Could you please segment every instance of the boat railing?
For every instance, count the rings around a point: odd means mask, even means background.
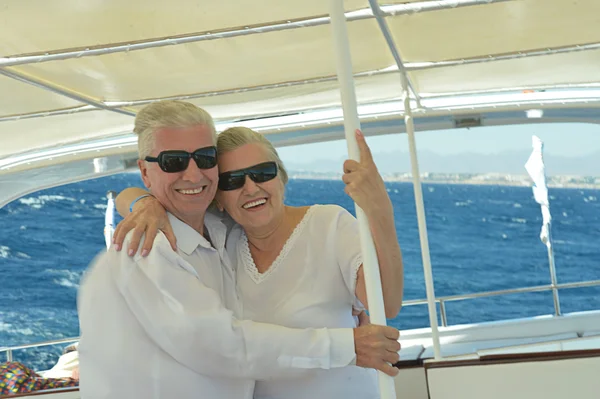
[[[6,355],[6,360],[9,362],[13,361],[13,351],[18,350],[40,347],[59,345],[57,344],[73,343],[79,341],[79,337],[72,337],[70,338],[65,338],[46,341],[35,343],[26,344],[7,347],[0,347],[0,353],[5,351]]]
[[[550,291],[564,289],[580,288],[600,286],[600,280],[583,281],[564,283],[555,285],[551,284],[491,291],[454,295],[436,297],[435,301],[439,304],[440,310],[441,326],[448,327],[446,307],[446,303],[463,300],[482,298],[514,294],[538,292]],[[6,347],[0,347],[0,353],[5,352],[7,361],[13,361],[13,351],[17,350],[77,342],[80,337],[72,337],[46,341],[35,343]],[[416,299],[414,300],[408,300],[404,301],[403,306],[427,305],[427,299]]]
[[[600,286],[600,280],[590,280],[588,281],[583,281],[558,284],[551,284],[508,289],[480,292],[467,294],[463,294],[444,296],[436,296],[435,302],[439,304],[440,312],[441,326],[448,327],[446,307],[446,303],[456,301],[514,294],[549,291],[556,292],[561,289],[567,289]],[[407,306],[426,305],[428,299],[404,300],[402,306]],[[555,306],[560,306],[560,301],[555,294],[556,299]]]

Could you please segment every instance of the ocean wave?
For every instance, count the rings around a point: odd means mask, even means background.
[[[488,199],[488,200],[484,202],[486,202],[490,204],[499,205],[505,205],[512,204],[512,202],[508,200],[504,200]]]
[[[11,329],[12,325],[12,324],[0,322],[0,332],[7,332]]]
[[[47,269],[43,272],[56,276],[57,278],[53,279],[53,283],[64,287],[73,288],[77,289],[79,286],[79,282],[82,276],[82,272],[64,269]]]
[[[576,244],[576,243],[572,241],[562,240],[553,239],[553,244],[562,245],[571,245]]]
[[[45,269],[44,272],[47,273],[57,275],[61,275],[70,278],[79,278],[81,274],[81,272],[67,269]]]
[[[107,205],[105,204],[93,204],[94,208],[99,209],[107,209]]]
[[[53,280],[54,283],[61,286],[78,289],[79,288],[79,284],[73,282],[65,278],[58,280]]]
[[[458,207],[464,207],[469,206],[474,203],[473,202],[472,200],[469,200],[465,201],[461,201],[455,202],[455,206]]]
[[[36,209],[40,209],[43,205],[43,204],[39,199],[35,198],[27,197],[29,198],[22,198],[18,201],[22,204],[30,206],[32,208]]]
[[[527,222],[527,220],[523,218],[511,218],[511,221],[515,223],[526,224]]]
[[[74,198],[62,196],[63,195],[41,195],[37,197],[32,197],[20,198],[19,201],[22,204],[27,205],[35,209],[39,209],[48,202],[52,202],[65,201],[74,202],[75,200]]]
[[[61,195],[40,195],[42,196],[38,196],[38,199],[49,202],[54,201],[64,201],[62,200],[73,202],[75,201],[75,199],[70,197],[65,197]]]
[[[0,244],[0,258],[8,258],[10,253],[10,248],[5,246],[1,246]]]
[[[0,332],[3,332],[16,335],[34,335],[34,331],[30,328],[27,327],[23,328],[16,328],[13,324],[0,322]]]

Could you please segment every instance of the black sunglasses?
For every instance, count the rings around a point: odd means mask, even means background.
[[[275,178],[278,173],[278,168],[276,162],[265,162],[250,167],[238,170],[221,173],[219,176],[218,188],[223,191],[235,190],[243,187],[246,180],[246,176],[248,176],[256,183],[261,183],[269,181]]]
[[[145,156],[145,161],[152,162],[157,162],[162,170],[167,173],[177,173],[186,170],[189,164],[190,158],[194,159],[199,169],[211,169],[217,165],[217,151],[215,146],[211,146],[198,149],[191,153],[181,150],[173,150],[163,151],[156,157]]]

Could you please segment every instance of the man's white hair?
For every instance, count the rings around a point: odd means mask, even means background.
[[[217,135],[213,120],[209,113],[203,109],[191,103],[187,102],[172,100],[165,100],[152,103],[146,106],[136,114],[134,131],[138,136],[138,148],[139,158],[142,159],[151,154],[155,144],[154,137],[155,132],[163,128],[185,128],[200,125],[206,125],[210,130],[213,137],[213,142],[216,146],[217,140]]]

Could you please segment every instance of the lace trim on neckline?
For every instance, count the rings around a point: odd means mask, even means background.
[[[260,284],[278,269],[279,265],[283,262],[297,238],[303,230],[309,219],[309,216],[312,212],[315,206],[311,206],[307,211],[301,220],[296,226],[277,257],[270,266],[264,273],[260,273],[255,263],[250,251],[248,239],[244,231],[242,231],[242,235],[240,245],[238,245],[238,252],[241,257],[246,272],[256,284]]]

